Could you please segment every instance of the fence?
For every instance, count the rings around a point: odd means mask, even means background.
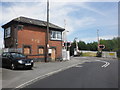
[[[102,52],[102,57],[109,58],[117,58],[117,53],[115,52]]]

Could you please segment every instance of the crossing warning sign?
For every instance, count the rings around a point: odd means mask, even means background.
[[[100,49],[104,49],[105,47],[105,45],[98,45],[98,46]]]

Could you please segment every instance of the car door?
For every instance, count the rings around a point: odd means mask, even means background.
[[[7,53],[6,56],[7,56],[6,61],[7,66],[11,67],[9,66],[11,66],[12,58],[10,53]]]
[[[3,53],[2,56],[2,66],[7,66],[7,57],[6,53]]]

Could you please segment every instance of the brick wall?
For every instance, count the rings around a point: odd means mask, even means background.
[[[45,47],[45,40],[46,30],[39,27],[29,26],[24,26],[24,28],[23,29],[18,31],[18,48],[23,48],[23,45],[31,45],[32,51],[31,50],[31,55],[32,55],[34,56],[30,56],[28,57],[37,58],[44,58],[44,56],[38,56],[38,45]],[[60,58],[62,54],[61,53],[62,46],[61,45],[61,41],[49,41],[50,45],[50,47],[56,47],[56,58]]]

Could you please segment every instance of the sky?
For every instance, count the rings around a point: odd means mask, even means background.
[[[59,26],[65,28],[67,32],[67,37],[68,41],[73,41],[75,37],[76,38],[79,40],[85,41],[87,43],[97,41],[97,30],[99,30],[99,35],[100,39],[111,39],[118,36],[118,0],[68,0],[63,0],[65,1],[60,0],[54,1],[56,0],[50,0],[50,19],[49,21],[54,24]],[[0,25],[1,26],[13,19],[17,17],[22,16],[46,21],[46,0],[23,0],[19,1],[13,0],[1,0],[0,5]],[[0,26],[0,49],[4,47],[3,42],[3,37],[4,31]]]

